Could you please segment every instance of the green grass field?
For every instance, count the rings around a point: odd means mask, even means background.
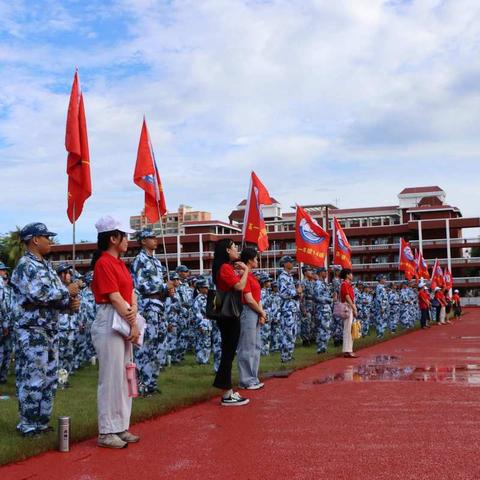
[[[89,365],[76,372],[70,379],[71,388],[57,391],[51,424],[56,430],[37,438],[30,439],[21,437],[15,430],[18,414],[15,393],[15,380],[12,374],[9,378],[7,384],[0,386],[0,395],[10,395],[10,400],[0,400],[0,465],[23,459],[57,447],[56,420],[59,416],[71,416],[71,441],[76,442],[97,436],[96,408],[97,367]],[[133,403],[132,423],[140,422],[207,399],[219,395],[219,391],[211,386],[214,377],[212,365],[201,366],[196,364],[192,355],[188,355],[184,363],[167,368],[160,374],[159,385],[163,393],[147,398],[135,399]],[[315,347],[296,346],[295,353],[295,360],[287,364],[281,364],[278,353],[261,359],[261,374],[266,375],[270,372],[303,368],[338,356],[341,352],[341,348],[331,346],[326,354],[317,354]],[[355,341],[355,350],[379,343],[374,334]],[[389,340],[394,335],[386,335],[381,341]],[[237,374],[235,365],[234,378],[236,379]],[[395,336],[400,335],[405,332],[399,332]]]

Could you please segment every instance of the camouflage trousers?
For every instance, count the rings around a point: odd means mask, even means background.
[[[400,316],[400,312],[399,308],[392,308],[394,309],[390,309],[390,313],[388,321],[388,327],[391,332],[396,332],[396,331],[398,327]]]
[[[314,336],[314,321],[313,323],[314,316],[309,310],[305,314],[301,316],[300,321],[300,337],[305,344],[310,344]]]
[[[319,307],[318,311],[316,312],[315,319],[315,329],[316,337],[317,353],[321,353],[326,352],[331,333],[332,314],[330,308],[327,309]]]
[[[271,330],[270,337],[270,351],[272,352],[276,352],[280,351],[281,341],[281,329],[279,320],[275,319],[271,322],[270,332]]]
[[[387,328],[388,320],[388,314],[386,313],[381,313],[381,311],[376,311],[375,320],[375,325],[376,333],[377,337],[383,337]]]
[[[298,327],[296,313],[288,310],[286,311],[282,311],[281,316],[281,347],[280,345],[281,361],[284,362],[288,362],[293,359],[293,355]]]
[[[370,317],[369,313],[364,311],[360,311],[358,320],[360,320],[361,324],[361,333],[362,337],[368,336],[370,327]]]
[[[58,332],[58,345],[59,369],[65,369],[69,374],[73,372],[74,368],[75,356],[74,344],[75,338],[75,334],[74,330],[62,330]]]
[[[208,364],[212,348],[212,328],[205,328],[203,329],[197,329],[194,348],[197,364]]]
[[[221,334],[216,321],[212,321],[212,348],[214,360],[214,372],[217,372],[220,364],[221,358]]]
[[[171,362],[176,364],[184,360],[188,345],[188,340],[189,334],[188,327],[183,324],[184,323],[178,324],[173,325],[172,329],[167,334],[167,347],[168,353],[171,357]]]
[[[266,323],[262,325],[260,330],[261,346],[261,355],[265,356],[269,355],[270,351],[271,331],[271,324],[270,322],[266,322]]]
[[[20,421],[17,426],[17,430],[24,433],[47,428],[53,408],[53,402],[57,384],[58,354],[58,341],[56,335],[41,328],[17,329],[16,348],[16,379]]]
[[[14,340],[12,332],[7,336],[1,336],[0,339],[0,383],[5,383],[7,379],[11,358],[13,351],[14,344]]]
[[[138,380],[141,392],[146,393],[155,391],[157,387],[157,382],[161,367],[162,359],[165,355],[164,351],[166,347],[166,325],[161,315],[154,311],[144,311],[143,315],[146,320],[146,324],[143,345],[135,350],[134,356],[138,372]]]
[[[340,318],[332,314],[332,319],[331,332],[333,340],[336,345],[341,345],[343,342],[343,320]]]

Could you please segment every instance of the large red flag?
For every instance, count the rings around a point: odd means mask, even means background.
[[[402,238],[400,238],[399,263],[399,270],[404,272],[405,278],[410,281],[415,275],[416,271],[416,266],[415,257],[409,243]]]
[[[417,250],[416,257],[416,275],[418,279],[422,278],[426,280],[430,280],[430,275],[428,270],[428,266],[421,252]]]
[[[243,229],[243,238],[245,242],[253,243],[257,245],[258,250],[261,252],[269,248],[266,226],[261,211],[261,205],[271,205],[273,202],[266,188],[252,170],[248,199],[245,210]]]
[[[444,283],[443,271],[438,261],[436,258],[432,272],[431,279],[431,289],[434,290],[436,286],[441,287],[445,284]]]
[[[68,153],[67,164],[68,186],[67,214],[71,224],[81,216],[85,200],[90,197],[92,192],[91,181],[89,152],[87,130],[83,96],[79,85],[78,72],[76,71],[74,77],[70,98],[68,110],[66,126],[65,147]]]
[[[297,205],[296,216],[296,257],[297,261],[302,262],[319,267],[324,267],[329,244],[330,236],[307,212]]]
[[[134,183],[145,191],[145,214],[148,220],[153,224],[159,220],[161,216],[165,215],[167,209],[163,189],[158,170],[145,119],[144,117],[140,138],[134,175]]]
[[[333,262],[335,265],[339,265],[343,268],[352,268],[351,257],[351,249],[350,245],[342,228],[339,222],[336,217],[333,217],[334,222],[333,253]]]
[[[448,265],[444,270],[444,276],[443,274],[444,284],[445,288],[450,289],[453,287],[453,279],[450,271],[448,267]]]

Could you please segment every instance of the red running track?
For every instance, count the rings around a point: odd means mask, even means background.
[[[414,332],[361,351],[361,358],[354,360],[339,358],[299,371],[284,379],[270,379],[262,391],[250,392],[251,402],[247,407],[221,408],[217,399],[134,426],[131,430],[143,436],[140,443],[118,451],[97,448],[93,439],[73,446],[71,453],[50,452],[20,463],[0,468],[0,480],[50,479],[101,480],[144,479],[355,479],[417,480],[442,479],[480,480],[479,448],[480,402],[480,372],[475,365],[480,363],[480,310],[470,309],[455,325]],[[403,367],[431,367],[428,371],[418,370],[414,380],[407,375],[403,380],[366,381],[353,370],[366,363],[375,364],[375,356],[387,355],[399,357],[389,366],[371,367],[369,371],[398,377]],[[347,381],[321,383],[327,376],[343,372]]]

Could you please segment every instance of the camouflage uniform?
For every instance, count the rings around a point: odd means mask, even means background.
[[[165,304],[165,315],[169,330],[167,334],[167,351],[171,358],[171,363],[180,363],[184,358],[187,346],[187,338],[184,333],[187,331],[187,327],[188,311],[184,308],[177,292],[172,296],[168,297]]]
[[[193,302],[192,311],[192,315],[195,325],[196,336],[195,341],[195,350],[196,360],[198,364],[208,364],[212,347],[212,321],[206,317],[206,306],[207,298],[205,294],[199,293]]]
[[[16,297],[15,323],[16,337],[16,367],[20,422],[16,427],[23,434],[47,429],[52,411],[54,395],[57,383],[58,351],[57,333],[59,312],[67,310],[69,306],[69,292],[49,263],[28,252],[19,261],[12,275],[11,283]]]
[[[315,303],[313,299],[314,295],[315,284],[315,280],[304,279],[301,283],[303,293],[302,312],[300,324],[300,336],[304,344],[309,345],[313,340],[315,335],[314,333]]]
[[[374,305],[375,325],[377,337],[383,337],[384,334],[387,327],[387,323],[389,314],[389,308],[388,295],[385,286],[380,283],[376,285]]]
[[[221,358],[221,333],[218,326],[216,321],[212,319],[212,346],[214,361],[214,369],[215,373],[217,372],[220,364]]]
[[[281,299],[280,319],[281,337],[281,362],[287,362],[293,359],[293,354],[297,332],[298,325],[297,324],[298,306],[297,293],[292,275],[283,269],[278,278],[278,285],[279,295]]]
[[[331,290],[326,281],[320,279],[315,282],[314,296],[313,296],[315,304],[315,327],[316,337],[317,353],[322,353],[326,351],[331,334],[331,327],[333,318],[332,307],[333,300]]]
[[[267,314],[267,321],[262,325],[260,330],[261,344],[261,355],[269,355],[270,350],[271,328],[271,324],[273,316],[272,313],[272,296],[268,288],[262,288],[261,293],[261,300],[262,306]]]
[[[75,355],[74,345],[76,330],[75,332],[76,320],[76,313],[68,312],[59,313],[58,330],[59,365],[59,369],[65,369],[69,375],[74,371]]]
[[[164,303],[160,298],[164,288],[162,263],[154,256],[149,256],[145,249],[142,249],[133,261],[131,270],[135,288],[138,293],[138,305],[139,313],[146,319],[146,325],[143,345],[135,350],[135,360],[139,375],[140,393],[145,394],[152,393],[157,390],[157,382],[162,362],[165,358],[167,327],[166,325]]]
[[[270,332],[271,330],[270,339],[270,352],[276,352],[280,351],[281,339],[280,320],[281,310],[281,306],[282,300],[278,292],[272,290],[270,302],[271,302],[271,311]]]
[[[400,317],[400,296],[398,290],[393,288],[388,292],[389,310],[389,316],[388,327],[392,333],[396,332]]]
[[[83,361],[87,361],[95,355],[95,350],[92,343],[91,336],[91,327],[95,319],[96,313],[96,305],[93,293],[89,285],[88,285],[80,292],[80,301],[81,301],[79,313],[79,321],[84,330],[84,350]]]
[[[12,354],[14,345],[13,311],[14,307],[13,302],[13,289],[7,284],[3,285],[3,279],[0,277],[0,384],[6,383]],[[9,332],[7,335],[2,334],[4,330]]]
[[[410,303],[411,301],[409,292],[408,287],[402,288],[399,295],[400,310],[399,315],[400,313],[400,322],[401,326],[405,329],[410,328],[411,322],[410,316],[411,314]]]
[[[177,334],[177,343],[178,341],[177,349],[179,357],[183,359],[187,350],[195,345],[196,337],[196,333],[195,321],[192,315],[193,295],[194,290],[189,285],[186,280],[180,284],[176,290],[179,299],[183,308],[183,322],[181,322],[182,328]]]
[[[337,347],[343,343],[343,320],[340,318],[333,315],[333,305],[332,308],[332,316],[333,320],[331,330],[332,336],[334,343]],[[336,277],[332,278],[332,285],[333,293],[336,293],[338,302],[340,298],[341,279]]]

